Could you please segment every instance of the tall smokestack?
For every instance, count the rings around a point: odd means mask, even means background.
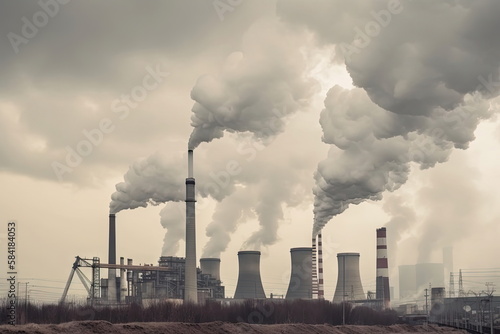
[[[261,251],[238,251],[239,271],[237,285],[234,296],[235,299],[249,299],[266,298],[261,279],[260,270],[260,259]]]
[[[336,289],[334,295],[333,302],[338,303],[351,300],[366,300],[360,278],[359,263],[360,253],[337,253],[338,264],[338,276]]]
[[[312,241],[312,277],[313,295],[318,295],[318,287],[317,266],[317,249],[316,236],[313,236]]]
[[[383,308],[385,309],[390,308],[390,296],[389,277],[388,264],[387,249],[386,228],[384,227],[376,230],[377,244],[377,251],[376,274],[376,298],[383,301]]]
[[[122,268],[120,268],[120,295],[119,293],[120,299],[120,303],[125,303],[125,298],[127,294],[127,286],[126,269]],[[122,265],[122,267],[125,263],[124,257],[120,257],[120,265]]]
[[[193,171],[193,150],[189,149],[188,152],[188,178],[186,178],[186,233],[185,244],[186,248],[185,257],[186,255],[185,264],[185,280],[184,301],[186,302],[197,303],[197,282],[196,259],[195,207],[195,181]]]
[[[303,247],[301,248],[293,248],[290,250],[291,256],[291,273],[289,286],[286,295],[286,299],[312,299],[312,247]]]
[[[221,260],[218,258],[201,258],[200,261],[200,268],[203,274],[209,274],[215,279],[220,281],[220,264]]]
[[[108,261],[109,264],[116,264],[116,219],[115,214],[109,214],[109,238]],[[117,293],[116,284],[116,269],[111,269],[111,267],[108,271],[108,302],[116,302]]]
[[[324,299],[324,294],[323,273],[323,264],[322,243],[322,233],[320,232],[317,237],[318,243],[318,295],[318,299]]]

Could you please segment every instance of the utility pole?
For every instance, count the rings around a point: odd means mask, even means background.
[[[25,282],[25,310],[24,323],[26,324],[28,320],[27,321],[28,307],[28,286],[29,282]]]
[[[489,305],[489,309],[490,329],[490,334],[494,334],[494,321],[493,308],[492,306],[493,300],[494,284],[491,282],[486,282],[485,284],[487,288],[488,299]],[[491,291],[490,289],[491,286]]]

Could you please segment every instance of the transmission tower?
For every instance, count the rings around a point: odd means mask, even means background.
[[[455,297],[454,279],[454,275],[453,272],[450,272],[450,276],[449,291],[449,298]]]
[[[465,292],[463,286],[462,271],[460,268],[459,273],[459,293],[458,291],[459,297],[465,297]]]

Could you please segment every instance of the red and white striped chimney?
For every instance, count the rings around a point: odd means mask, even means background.
[[[386,228],[384,227],[376,230],[377,242],[377,252],[376,275],[376,298],[383,301],[382,307],[385,309],[390,307],[390,294],[389,281],[388,260],[387,249]]]
[[[318,292],[317,268],[317,253],[316,236],[312,236],[312,269],[311,267],[312,274],[312,294],[317,296]]]
[[[318,243],[318,299],[324,299],[324,293],[323,274],[323,264],[322,243],[322,233],[320,232],[317,237]]]

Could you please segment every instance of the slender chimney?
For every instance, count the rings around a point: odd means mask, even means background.
[[[317,266],[317,253],[316,240],[316,236],[313,236],[312,241],[312,294],[318,296],[318,287]]]
[[[365,297],[360,277],[359,264],[360,253],[337,253],[338,265],[338,276],[336,289],[334,295],[333,302],[338,303],[351,300],[364,300]]]
[[[376,298],[383,301],[382,305],[384,309],[390,308],[390,292],[389,281],[388,262],[387,249],[386,228],[384,227],[376,230],[377,242],[377,251],[376,274]]]
[[[324,293],[323,274],[323,264],[322,243],[322,235],[321,230],[317,237],[318,243],[318,299],[324,299]]]
[[[109,238],[108,261],[109,264],[116,264],[116,219],[115,214],[109,214]],[[108,302],[113,303],[111,302],[116,302],[117,293],[116,284],[116,269],[111,269],[111,267],[108,271]]]
[[[220,281],[220,264],[221,260],[218,258],[201,258],[200,261],[200,268],[203,274],[210,274],[212,278],[213,278]]]
[[[312,299],[312,247],[303,247],[301,248],[293,248],[290,250],[291,256],[291,273],[289,286],[286,295],[286,299]]]
[[[120,268],[120,303],[125,303],[125,297],[127,294],[127,284],[126,269],[122,268]],[[120,257],[120,265],[123,266],[124,266],[125,262],[124,257]]]
[[[195,221],[195,180],[193,174],[193,150],[189,149],[188,152],[188,178],[186,178],[186,235],[185,242],[186,250],[185,257],[186,255],[185,264],[185,278],[184,301],[186,302],[197,303],[197,282],[196,259],[196,244]]]
[[[133,272],[132,270],[128,270],[127,273],[127,278],[128,288],[127,295],[131,297],[134,296],[133,274]],[[128,258],[127,260],[127,264],[128,266],[132,266],[133,264],[133,259]]]
[[[261,279],[260,270],[260,259],[261,251],[239,251],[238,254],[239,268],[239,272],[237,284],[234,296],[234,299],[249,299],[266,298]]]

